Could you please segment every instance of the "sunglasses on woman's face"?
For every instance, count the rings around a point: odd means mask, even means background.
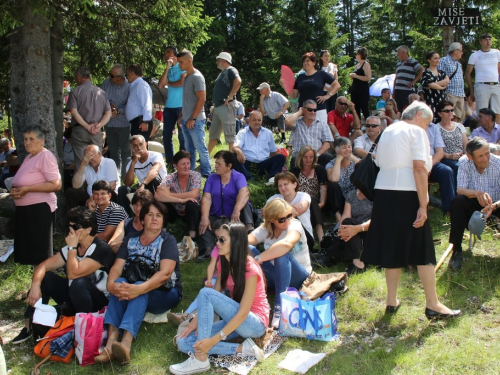
[[[278,223],[282,224],[287,220],[291,219],[292,218],[292,214],[291,213],[285,217],[281,218],[279,218],[277,219]]]
[[[215,242],[216,244],[219,243],[223,245],[223,244],[228,240],[223,237],[215,237]]]

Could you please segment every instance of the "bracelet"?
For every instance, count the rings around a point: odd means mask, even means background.
[[[363,224],[359,224],[361,225],[362,232],[366,232],[365,231]]]

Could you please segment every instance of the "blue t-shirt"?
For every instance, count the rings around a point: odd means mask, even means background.
[[[168,108],[181,108],[182,106],[183,86],[178,87],[168,86],[168,95],[165,106]],[[178,82],[181,78],[182,74],[186,73],[186,71],[182,71],[177,63],[170,68],[168,72],[167,77],[169,82]]]

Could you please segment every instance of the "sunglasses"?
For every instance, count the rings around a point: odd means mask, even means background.
[[[73,229],[75,232],[80,229],[82,228],[82,226],[78,224],[69,224],[69,227]]]
[[[317,112],[317,109],[313,108],[311,108],[305,107],[305,109],[309,112]]]
[[[454,110],[452,109],[444,109],[440,112],[449,113],[454,112]]]
[[[281,218],[279,218],[277,219],[278,223],[282,224],[286,221],[292,218],[292,214],[291,213],[285,217]]]
[[[377,127],[381,125],[373,124],[366,124],[365,127],[368,128],[375,128]]]
[[[223,245],[223,244],[228,240],[222,237],[215,237],[215,242],[216,244],[219,243]]]
[[[343,106],[347,106],[349,104],[346,102],[338,102],[339,105]]]

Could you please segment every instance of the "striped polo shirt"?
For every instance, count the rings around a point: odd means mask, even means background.
[[[103,233],[107,225],[114,226],[112,227],[117,227],[120,222],[128,217],[126,212],[123,207],[113,202],[110,202],[110,205],[105,209],[101,216],[99,209],[96,209],[95,214],[96,214],[97,224],[98,228],[97,233]]]
[[[418,71],[422,66],[419,62],[414,59],[410,57],[404,61],[398,61],[396,68],[396,73],[397,77],[396,78],[395,89],[406,90],[412,90],[406,86],[407,84],[412,82],[416,75]]]

